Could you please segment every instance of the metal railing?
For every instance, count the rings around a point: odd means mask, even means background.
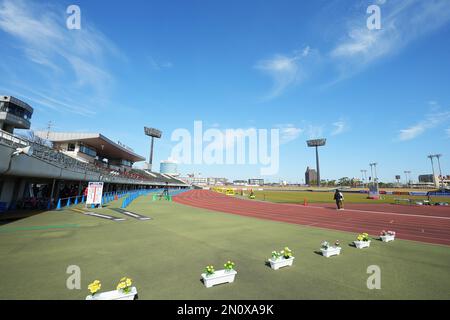
[[[150,185],[162,182],[151,179],[146,180],[142,179],[131,178],[120,175],[118,176],[105,169],[102,169],[90,163],[86,163],[73,158],[63,153],[48,146],[31,141],[25,138],[19,137],[2,130],[0,130],[0,144],[6,145],[15,148],[22,148],[27,146],[31,146],[33,150],[32,158],[33,157],[63,169],[82,174],[98,176],[98,181],[132,184]]]

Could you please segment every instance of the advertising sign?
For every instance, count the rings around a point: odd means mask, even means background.
[[[88,192],[86,202],[87,205],[92,205],[90,204],[98,205],[96,204],[101,205],[103,190],[103,182],[89,182],[88,188]]]

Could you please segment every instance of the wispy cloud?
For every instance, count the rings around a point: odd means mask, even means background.
[[[367,0],[356,4],[349,1],[348,14],[343,25],[338,21],[327,21],[328,24],[332,24],[339,33],[335,35],[335,40],[330,49],[322,50],[319,56],[319,50],[312,50],[308,47],[302,51],[298,51],[293,54],[279,54],[270,59],[260,61],[257,65],[258,68],[271,76],[274,84],[268,98],[278,97],[288,88],[305,81],[309,74],[319,74],[325,72],[325,87],[349,78],[362,71],[372,64],[382,59],[395,55],[412,42],[442,27],[450,22],[450,0],[398,0],[392,1],[378,0],[374,3],[381,7],[381,30],[368,30],[366,21],[369,16],[366,11],[368,4]],[[316,63],[304,62],[305,58],[310,57],[312,52],[319,58]],[[308,67],[308,73],[304,69]]]
[[[450,111],[445,111],[443,112],[434,113],[426,115],[424,120],[420,121],[414,125],[405,129],[400,130],[398,137],[397,137],[399,141],[406,141],[414,139],[426,132],[426,131],[437,127],[445,122],[450,119]]]
[[[363,69],[368,65],[383,57],[389,56],[398,52],[407,45],[421,36],[425,35],[441,27],[450,21],[450,2],[446,0],[398,0],[394,1],[377,1],[381,8],[381,30],[369,30],[366,25],[366,20],[368,16],[363,16],[364,10],[358,10],[358,15],[350,19],[347,28],[347,33],[331,51],[330,56],[337,64],[340,70],[342,76],[349,76]]]
[[[152,69],[158,71],[164,69],[169,69],[173,67],[173,63],[169,61],[161,62],[156,61],[152,56],[149,56],[148,58],[150,65]]]
[[[274,127],[278,128],[280,131],[280,143],[282,144],[286,144],[297,139],[304,131],[304,129],[299,128],[292,124],[281,124]]]
[[[296,51],[292,54],[288,55],[278,54],[269,59],[261,60],[256,64],[255,68],[270,76],[272,79],[273,85],[271,90],[267,97],[269,99],[277,97],[290,87],[300,82],[305,76],[305,71],[301,63],[303,59],[304,59],[310,55],[311,51],[310,47],[308,46],[303,49]]]
[[[343,133],[348,130],[348,125],[345,120],[340,120],[338,121],[333,123],[334,130],[331,133],[332,136],[335,136]]]
[[[100,32],[83,20],[82,30],[70,30],[66,28],[64,17],[65,9],[56,5],[52,6],[36,2],[17,0],[2,0],[0,4],[0,30],[10,35],[14,41],[15,45],[35,68],[46,83],[39,83],[42,88],[44,84],[48,87],[58,88],[53,92],[66,91],[75,93],[79,90],[90,96],[96,95],[102,97],[107,96],[110,89],[114,83],[114,78],[109,71],[106,63],[107,57],[113,57],[123,59],[118,49]],[[5,57],[2,63],[11,63]],[[69,113],[74,111],[68,108]],[[64,103],[59,105],[64,108]],[[23,85],[25,81],[19,82]]]

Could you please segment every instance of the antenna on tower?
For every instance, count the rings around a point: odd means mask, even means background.
[[[49,137],[50,131],[53,124],[52,125],[52,121],[49,121],[48,124],[47,129],[47,133],[46,138],[48,141]]]

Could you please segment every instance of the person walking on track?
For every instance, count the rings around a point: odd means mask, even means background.
[[[336,189],[334,196],[334,200],[336,201],[337,209],[339,210],[343,210],[343,202],[344,198],[343,194],[338,190],[340,189]]]

